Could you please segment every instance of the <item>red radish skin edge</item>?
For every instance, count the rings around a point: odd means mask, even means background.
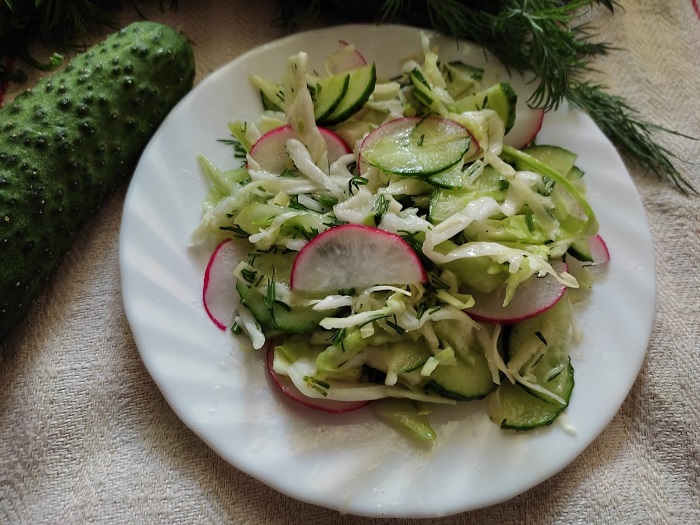
[[[264,148],[269,148],[276,153],[284,152],[284,146],[289,139],[296,137],[290,125],[288,124],[271,130],[262,135],[252,146],[249,155],[260,164],[262,168],[269,167],[269,164],[263,160],[268,156]],[[353,152],[350,147],[339,135],[326,128],[318,127],[326,143],[327,147],[329,162],[333,162],[342,156]]]
[[[335,160],[344,155],[352,153],[352,150],[348,144],[338,135],[334,132],[324,127],[318,127],[325,140],[328,147],[329,154],[334,153],[331,157]]]
[[[344,231],[364,232],[374,235],[382,236],[387,240],[395,243],[402,248],[403,254],[411,258],[413,264],[419,269],[420,277],[414,282],[419,282],[424,283],[428,281],[428,275],[418,256],[408,244],[398,235],[394,233],[374,227],[356,224],[346,224],[328,229],[315,237],[300,250],[293,263],[290,278],[290,288],[293,290],[298,290],[305,287],[300,287],[298,283],[300,275],[305,272],[304,265],[309,253],[313,250],[320,246],[328,239],[343,234]],[[337,288],[350,287],[354,287],[353,283],[343,283]],[[387,284],[403,284],[401,283],[384,283]]]
[[[212,253],[206,267],[203,280],[202,299],[205,310],[210,319],[213,321],[216,326],[222,330],[226,330],[227,326],[218,319],[217,318],[209,307],[209,302],[207,297],[212,277],[212,272],[216,263],[216,260],[222,249],[231,239],[226,239],[218,244]]]
[[[505,315],[501,317],[494,315],[480,314],[469,309],[466,311],[470,317],[476,321],[486,323],[514,324],[534,317],[543,313],[556,304],[565,294],[566,289],[565,287],[552,303],[546,306],[529,312],[530,313],[514,316]]]
[[[336,74],[352,70],[367,65],[367,62],[364,56],[355,48],[354,52],[350,55],[345,57],[345,60],[338,62],[331,72]],[[340,39],[339,42],[339,46],[341,49],[350,45],[347,41]]]
[[[543,124],[545,112],[542,108],[528,110],[528,112],[520,115],[516,115],[516,119],[515,124],[504,137],[503,143],[511,146],[517,149],[522,149],[534,141],[540,130]]]
[[[529,288],[524,291],[531,299],[527,301],[527,307],[518,306],[518,301],[523,302],[522,296],[518,297],[518,292],[523,292],[522,284],[516,291],[514,297],[506,307],[500,307],[495,304],[502,304],[502,296],[497,298],[498,303],[492,304],[484,307],[479,308],[479,293],[472,294],[477,302],[475,306],[464,311],[472,318],[479,322],[491,323],[512,324],[523,321],[541,314],[553,306],[564,297],[567,287],[555,280],[553,276],[549,275],[542,278],[540,282],[534,281],[532,285],[539,285],[535,289]],[[567,263],[554,263],[554,267],[557,272],[568,271]],[[544,287],[549,285],[550,289],[546,290],[548,296],[542,300],[539,295]],[[545,279],[549,280],[548,284]]]
[[[236,266],[243,256],[245,248],[236,241],[230,238],[222,241],[218,244],[211,254],[205,270],[203,279],[202,298],[204,308],[208,316],[219,329],[226,330],[232,319],[240,298],[236,289],[236,280],[233,274]]]
[[[610,260],[610,253],[606,243],[602,237],[598,234],[588,240],[589,245],[591,250],[591,255],[593,259],[593,264],[607,264]]]
[[[278,374],[274,369],[274,350],[275,344],[270,343],[267,350],[266,359],[266,367],[269,375],[276,387],[288,398],[308,408],[333,414],[338,414],[360,409],[368,405],[371,401],[339,401],[333,400],[312,398],[305,395],[299,391],[289,377]]]

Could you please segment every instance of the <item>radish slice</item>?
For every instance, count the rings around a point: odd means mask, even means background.
[[[599,265],[608,263],[610,260],[610,254],[607,246],[605,242],[602,237],[598,234],[588,239],[588,243],[593,261],[593,264]]]
[[[326,67],[330,75],[333,75],[362,67],[366,65],[367,61],[361,53],[355,49],[349,49],[350,45],[349,43],[343,40],[339,40],[339,49],[326,60]]]
[[[513,297],[507,306],[503,306],[505,292],[504,288],[497,292],[486,294],[475,292],[471,293],[475,300],[475,305],[465,311],[475,320],[484,322],[510,324],[522,321],[540,314],[555,305],[564,295],[567,287],[549,274],[541,278],[534,277],[520,284],[516,290]],[[556,261],[552,266],[558,273],[569,270],[566,263]]]
[[[257,162],[261,169],[273,173],[282,173],[286,169],[289,158],[286,151],[286,141],[298,137],[289,124],[274,129],[266,133],[258,139],[252,147],[250,153],[251,158]],[[318,127],[326,143],[329,162],[334,162],[344,155],[353,152],[342,138],[327,128]]]
[[[314,398],[309,397],[300,392],[289,377],[277,373],[274,369],[274,345],[270,343],[266,356],[267,369],[270,376],[275,385],[279,388],[281,392],[291,399],[303,405],[313,409],[331,413],[341,413],[359,409],[368,405],[370,402],[365,400],[361,401],[342,401]]]
[[[545,113],[543,109],[534,109],[527,107],[523,108],[517,108],[515,122],[513,126],[505,136],[503,142],[504,144],[518,149],[522,149],[533,141],[541,129]]]
[[[365,288],[375,285],[395,285],[410,284],[427,281],[427,274],[418,256],[408,244],[398,235],[378,228],[353,224],[346,224],[329,229],[314,238],[299,251],[292,266],[290,285],[293,290],[313,292],[322,292],[335,291],[346,288]]]
[[[233,320],[233,315],[240,300],[236,287],[236,280],[233,274],[234,270],[244,254],[241,247],[231,239],[224,239],[215,249],[209,259],[204,275],[202,296],[205,311],[214,324],[222,330],[226,330]]]

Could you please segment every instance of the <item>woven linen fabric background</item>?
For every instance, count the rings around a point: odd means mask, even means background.
[[[49,286],[20,327],[4,343],[0,356],[0,524],[147,523],[178,524],[213,523],[258,524],[311,523],[371,524],[382,523],[486,524],[490,523],[565,524],[700,524],[700,399],[697,379],[700,374],[700,197],[684,196],[675,187],[631,165],[631,174],[645,206],[654,243],[657,266],[657,305],[650,345],[642,371],[618,414],[604,432],[563,471],[514,499],[491,507],[433,520],[388,520],[360,518],[303,503],[281,494],[227,464],[180,421],[164,399],[140,359],[122,307],[118,259],[119,224],[126,189],[117,192],[85,228]],[[700,16],[696,0],[624,0],[614,16],[601,8],[589,17],[605,40],[621,49],[595,61],[599,79],[641,111],[643,118],[700,138]],[[268,0],[245,2],[181,1],[177,12],[146,8],[147,15],[182,30],[193,42],[197,63],[197,81],[245,51],[283,35],[284,30],[270,26],[275,4]],[[700,188],[699,142],[663,133],[658,140],[688,162],[678,166]],[[125,10],[124,22],[138,18]]]

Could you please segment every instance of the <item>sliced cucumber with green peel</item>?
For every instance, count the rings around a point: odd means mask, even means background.
[[[315,329],[321,320],[332,313],[327,311],[317,311],[309,306],[295,306],[284,303],[276,298],[275,287],[278,283],[288,287],[293,255],[281,253],[268,252],[254,253],[249,262],[251,267],[246,272],[243,279],[238,280],[235,287],[241,298],[241,302],[249,309],[260,325],[265,329],[277,332],[294,333],[303,333]]]
[[[444,106],[443,104],[433,91],[430,85],[419,68],[415,67],[408,75],[408,78],[413,86],[413,90],[412,93],[415,100],[428,109],[435,113],[439,113],[444,112]]]
[[[574,370],[568,355],[568,350],[571,316],[570,306],[567,301],[561,301],[539,316],[531,318],[506,329],[504,336],[505,351],[508,358],[507,367],[516,370],[539,388],[529,386],[504,380],[489,402],[490,417],[504,428],[526,430],[550,424],[568,405],[574,385]]]
[[[567,300],[557,302],[552,308],[542,314],[511,326],[504,334],[504,345],[508,360],[507,367],[518,369],[521,375],[531,377],[534,383],[562,399],[567,405],[573,386],[573,371],[568,354],[568,347],[570,336],[571,310]],[[533,395],[556,405],[563,404],[546,393],[527,387],[523,387]]]
[[[522,151],[537,159],[544,164],[555,170],[563,176],[566,176],[573,167],[578,156],[577,154],[559,146],[549,145],[535,145],[524,148]],[[516,168],[521,169],[518,163],[516,161]]]
[[[421,368],[432,354],[425,343],[411,341],[408,341],[387,345],[382,348],[374,348],[368,354],[367,365],[382,372],[409,373]]]
[[[579,156],[571,151],[561,147],[552,145],[534,145],[523,149],[522,151],[558,172],[560,174],[570,180],[578,179],[584,176],[584,172],[574,164]],[[517,162],[515,168],[521,169]]]
[[[440,63],[439,67],[445,80],[447,92],[455,99],[459,99],[472,94],[477,91],[484,72],[482,68],[475,67],[464,63],[460,61],[452,61],[445,63]]]
[[[464,184],[465,174],[462,163],[458,163],[444,171],[430,176],[426,180],[438,188],[449,189],[461,188]]]
[[[429,219],[435,224],[444,221],[465,207],[470,202],[480,197],[487,196],[498,197],[505,182],[500,175],[492,166],[487,165],[477,180],[470,182],[463,180],[460,187],[444,188],[434,191],[431,197],[429,208]],[[433,181],[433,176],[429,180]]]
[[[581,169],[576,166],[573,166],[566,175],[567,179],[572,180],[572,181],[578,179],[582,178],[585,174],[585,172]]]
[[[580,179],[585,173],[575,165],[578,155],[571,151],[561,147],[552,145],[533,145],[523,149],[522,151],[555,171],[569,180],[573,180]],[[548,194],[552,191],[554,184],[553,180],[545,178],[545,193]],[[516,161],[515,166],[516,169],[528,169],[527,167]]]
[[[322,125],[330,125],[343,121],[356,112],[366,103],[374,90],[376,82],[376,69],[374,63],[346,72],[324,77],[308,75],[307,84],[313,100],[315,120]],[[251,81],[260,91],[264,109],[268,110],[285,111],[284,90],[282,85],[268,80],[258,75],[251,75]]]
[[[264,329],[288,333],[304,333],[316,328],[321,320],[328,315],[328,312],[318,312],[309,307],[291,307],[278,302],[275,302],[268,306],[265,295],[257,288],[238,281],[236,287],[242,302],[250,311]]]
[[[585,263],[589,263],[597,265],[609,263],[610,259],[610,254],[607,245],[601,236],[598,234],[590,238],[572,243],[568,249],[568,253],[580,261]]]
[[[436,393],[444,397],[457,400],[469,400],[480,399],[484,397],[496,388],[486,358],[482,352],[473,351],[468,361],[458,356],[456,364],[440,364],[432,373],[425,389]]]
[[[549,402],[533,395],[524,388],[518,384],[514,384],[505,379],[489,399],[488,408],[490,419],[505,429],[524,430],[529,430],[551,424],[567,406]],[[566,372],[570,374],[571,382],[573,386],[573,369],[570,364]]]
[[[507,270],[499,272],[492,271],[494,263],[490,257],[485,256],[456,259],[443,264],[442,268],[451,271],[455,276],[460,284],[466,285],[469,289],[484,293],[491,293],[504,283],[507,277]],[[435,247],[435,251],[439,253],[446,254],[452,250],[458,248],[458,245],[447,239]]]
[[[373,63],[347,72],[349,78],[347,90],[345,94],[333,110],[324,118],[322,124],[327,125],[335,124],[345,120],[361,109],[368,100],[374,90],[376,83],[376,67]]]
[[[251,75],[250,80],[260,91],[262,103],[265,110],[280,111],[284,111],[284,91],[281,85],[270,81],[258,75]]]
[[[589,263],[593,262],[593,258],[590,246],[586,239],[585,240],[577,241],[571,243],[567,251],[571,255],[578,260],[584,262]]]
[[[446,63],[442,62],[439,65],[440,70],[442,71],[446,81],[448,84],[456,81],[455,77],[461,75],[468,77],[474,81],[480,81],[483,77],[484,69],[476,66],[470,65],[458,60],[454,60]]]
[[[258,234],[263,230],[270,227],[275,218],[290,211],[290,208],[277,205],[253,202],[241,208],[235,219],[235,224],[250,235]],[[313,235],[328,228],[325,223],[329,220],[329,215],[309,210],[294,210],[297,214],[293,217],[288,218],[280,228],[282,234],[294,238],[301,238]]]
[[[459,113],[469,111],[477,111],[485,109],[491,109],[495,111],[503,122],[506,134],[512,128],[515,122],[516,111],[517,95],[509,83],[504,82],[494,85],[486,89],[456,101],[451,109],[455,112]]]
[[[537,364],[533,369],[533,375],[537,384],[543,386],[546,390],[555,394],[565,400],[565,403],[559,402],[544,393],[531,389],[526,388],[532,395],[559,407],[563,410],[567,405],[574,387],[574,370],[569,357],[563,362],[556,357],[554,361],[546,354]]]
[[[363,142],[359,152],[362,161],[390,173],[405,176],[425,177],[445,171],[461,162],[471,143],[471,136],[468,130],[453,120],[434,116],[424,118],[418,117],[400,118],[387,122],[368,135]]]
[[[571,330],[571,306],[567,300],[556,302],[553,306],[542,313],[513,325],[504,335],[505,352],[508,362],[508,367],[516,369],[524,375],[529,374],[535,363],[546,353],[563,363],[567,358],[567,351]]]
[[[436,433],[430,424],[425,414],[421,412],[414,401],[408,399],[384,398],[373,402],[371,406],[373,411],[377,417],[397,430],[414,439],[425,441],[434,441],[436,437]]]
[[[324,77],[313,77],[308,79],[308,83],[314,106],[314,116],[316,121],[320,124],[324,124],[328,118],[341,102],[347,93],[350,81],[350,75],[347,73]]]

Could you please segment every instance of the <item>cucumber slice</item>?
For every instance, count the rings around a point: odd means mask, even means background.
[[[398,343],[389,345],[380,349],[375,348],[370,352],[367,353],[368,357],[366,364],[371,367],[382,372],[409,373],[421,368],[432,354],[425,344],[412,341]]]
[[[521,150],[560,174],[570,180],[580,179],[585,173],[575,165],[578,155],[571,151],[561,147],[552,145],[532,145]],[[546,180],[547,193],[551,192],[554,181]],[[515,165],[516,169],[529,169],[516,161]]]
[[[424,118],[412,117],[395,119],[384,124],[368,135],[363,142],[360,151],[361,160],[387,172],[405,176],[427,177],[444,171],[460,163],[471,144],[471,136],[468,130],[453,120],[434,116]]]
[[[284,91],[281,85],[277,84],[257,75],[251,75],[250,80],[260,91],[262,103],[265,110],[280,111],[284,111]]]
[[[437,187],[445,189],[453,189],[462,187],[465,177],[462,163],[458,162],[458,163],[442,172],[429,176],[427,180],[432,184]]]
[[[270,226],[276,217],[292,209],[276,205],[257,202],[252,202],[241,209],[235,219],[235,224],[249,235],[253,235]],[[286,220],[280,228],[280,235],[296,238],[310,238],[327,229],[327,224],[330,220],[330,215],[308,210],[294,210],[298,214]]]
[[[484,196],[491,196],[498,199],[504,187],[505,182],[497,171],[491,166],[487,164],[479,178],[471,182],[462,180],[460,187],[450,188],[442,188],[433,192],[429,206],[429,220],[436,224],[445,220],[464,208],[471,201]],[[435,175],[428,179],[433,182]]]
[[[530,377],[534,383],[562,399],[563,403],[544,393],[528,387],[504,381],[490,400],[489,407],[490,417],[503,428],[526,430],[550,424],[568,405],[574,385],[574,370],[567,352],[570,329],[570,307],[567,301],[559,301],[556,305],[540,315],[512,326],[504,334],[505,350],[508,357],[507,367],[518,369],[521,375]]]
[[[496,388],[486,358],[483,353],[475,351],[470,356],[469,362],[461,357],[457,357],[457,364],[451,365],[438,365],[431,375],[425,389],[436,393],[444,397],[457,400],[467,400],[480,399],[484,397]]]
[[[350,75],[347,73],[325,77],[309,77],[308,82],[311,93],[314,106],[314,116],[316,121],[322,125],[326,123],[326,120],[337,107],[345,96],[349,87]]]
[[[250,311],[264,329],[288,333],[303,333],[314,329],[324,317],[333,314],[327,311],[318,312],[311,307],[292,306],[276,300],[270,289],[276,283],[288,286],[293,254],[266,252],[255,254],[250,263],[254,270],[250,272],[248,281],[239,280],[236,285],[241,301]]]
[[[324,119],[324,125],[336,124],[345,120],[358,111],[367,101],[374,90],[376,83],[376,68],[374,63],[347,72],[349,79],[347,90],[345,94],[333,110]]]
[[[576,166],[573,166],[566,174],[567,179],[571,180],[573,181],[581,178],[584,176],[585,172]]]
[[[488,410],[490,419],[505,429],[524,430],[529,430],[551,424],[559,415],[565,409],[566,405],[551,403],[533,395],[518,384],[513,384],[505,379],[489,399]],[[562,374],[566,374],[573,387],[573,369],[570,363]]]
[[[562,363],[559,358],[546,354],[533,369],[533,374],[537,383],[541,385],[549,391],[557,395],[567,402],[563,404],[542,393],[531,389],[526,389],[532,395],[559,407],[563,410],[567,406],[574,387],[574,370],[569,357]]]
[[[573,370],[567,350],[570,337],[571,310],[568,301],[559,301],[551,308],[542,314],[512,326],[504,336],[506,353],[508,357],[507,367],[517,368],[521,374],[532,377],[535,383],[563,399],[565,403],[563,404],[545,393],[530,388],[524,387],[530,394],[554,405],[566,407],[574,385]]]
[[[444,106],[438,97],[436,97],[430,85],[419,68],[416,67],[408,73],[408,78],[413,86],[412,94],[416,101],[431,111],[438,114],[444,113]]]
[[[568,253],[580,261],[586,263],[591,263],[596,265],[605,264],[610,261],[610,253],[606,244],[601,236],[598,234],[590,238],[572,243],[568,251]]]
[[[372,65],[347,73],[342,73],[326,77],[308,76],[307,83],[313,99],[315,120],[322,125],[327,125],[343,120],[356,111],[365,103],[373,91],[376,78]],[[265,110],[285,111],[284,92],[281,84],[275,83],[257,75],[251,75],[250,78],[253,84],[260,90],[262,103]],[[353,93],[348,92],[352,89]],[[374,74],[375,78],[371,78]]]
[[[577,154],[558,146],[550,145],[535,145],[524,148],[523,151],[551,168],[555,170],[563,176],[566,176],[573,168],[578,156]],[[516,163],[516,169],[525,169]]]
[[[580,261],[589,263],[593,262],[593,258],[590,246],[586,239],[585,240],[577,241],[571,243],[567,251],[571,255],[575,258]]]
[[[478,90],[479,83],[482,78],[484,70],[464,63],[460,61],[451,61],[447,63],[440,63],[439,67],[446,83],[447,92],[456,100],[472,94]]]
[[[436,433],[429,423],[426,415],[421,412],[413,401],[408,399],[386,398],[372,402],[372,409],[377,417],[397,430],[412,438],[422,441],[434,441],[436,437]]]
[[[443,268],[452,272],[460,283],[466,285],[469,289],[483,293],[491,293],[504,283],[507,276],[507,271],[497,272],[490,271],[495,263],[490,257],[482,256],[480,257],[472,257],[453,260],[442,265]],[[458,247],[456,244],[448,240],[436,245],[435,250],[439,253],[445,254]]]
[[[494,85],[473,95],[455,101],[453,111],[459,113],[467,111],[475,111],[488,108],[494,110],[503,121],[506,133],[512,128],[515,122],[516,111],[517,95],[509,83],[504,82]]]
[[[564,363],[568,358],[567,349],[570,337],[571,317],[571,308],[569,302],[565,300],[558,302],[541,314],[516,324],[510,328],[504,338],[505,348],[509,368],[517,369],[522,375],[529,375],[535,365],[547,356],[546,362]]]
[[[318,312],[309,307],[291,307],[275,302],[270,309],[266,304],[264,295],[256,288],[239,282],[235,285],[242,302],[251,312],[263,329],[289,333],[304,333],[316,328],[322,319],[330,313],[327,312]]]

